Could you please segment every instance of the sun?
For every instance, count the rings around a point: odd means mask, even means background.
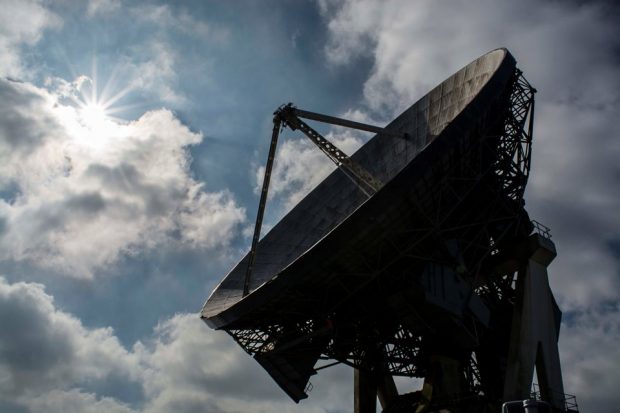
[[[108,116],[106,108],[103,104],[96,102],[89,102],[91,103],[86,103],[80,107],[79,111],[79,116],[81,121],[85,127],[93,131],[101,130],[101,129],[106,127],[106,123],[108,120]]]
[[[127,104],[128,95],[135,89],[130,83],[124,86],[118,83],[117,68],[112,68],[106,82],[99,82],[97,74],[97,67],[96,58],[93,58],[92,68],[90,76],[85,74],[77,75],[71,82],[61,81],[61,86],[57,91],[59,114],[72,139],[70,144],[80,148],[98,153],[105,150],[114,150],[114,146],[125,137],[129,130],[126,126],[131,123],[118,115],[137,105],[135,103]]]
[[[74,104],[73,119],[74,125],[72,129],[75,141],[86,147],[97,148],[102,148],[108,145],[119,132],[125,122],[114,115],[123,110],[123,106],[118,106],[118,101],[126,95],[132,89],[128,88],[119,89],[116,93],[112,92],[110,83],[106,82],[102,91],[99,91],[95,68],[91,77],[84,75],[79,76],[72,82],[73,90],[72,100]]]
[[[108,144],[118,130],[118,124],[110,115],[109,109],[108,105],[104,102],[96,100],[85,100],[78,103],[76,110],[76,119],[79,126],[76,130],[76,138],[82,145],[94,148],[99,148]]]

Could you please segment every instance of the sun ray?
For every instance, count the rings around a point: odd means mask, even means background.
[[[99,96],[99,101],[105,102],[107,106],[113,105],[116,101],[125,96],[135,88],[131,86],[120,87],[119,78],[120,64],[116,63],[112,68],[110,72],[107,76],[107,80],[100,91]]]
[[[102,78],[98,77],[101,73],[98,67],[98,58],[94,55],[91,62],[90,75],[80,74],[76,75],[70,85],[69,93],[65,92],[62,98],[68,105],[63,105],[65,123],[73,139],[73,143],[88,150],[93,150],[97,152],[113,148],[117,139],[122,139],[127,130],[122,127],[129,122],[121,117],[123,113],[144,107],[148,102],[128,101],[128,95],[135,90],[131,82],[121,76],[119,66],[115,66]]]
[[[92,84],[91,93],[91,97],[90,101],[93,102],[98,102],[97,89],[98,88],[97,81],[97,60],[96,56],[93,56],[92,63],[92,67],[91,69],[92,73],[91,78]]]
[[[102,96],[102,100],[104,103],[106,107],[110,107],[116,103],[116,102],[124,97],[133,90],[133,87],[129,86],[119,90],[117,93],[112,96],[104,99],[103,93]]]

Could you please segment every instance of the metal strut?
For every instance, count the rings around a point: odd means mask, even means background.
[[[320,114],[299,110],[290,103],[281,107],[276,111],[276,116],[280,116],[285,125],[294,130],[298,129],[302,132],[315,144],[369,197],[378,191],[382,185],[380,181],[374,177],[362,167],[351,159],[337,147],[303,121],[302,122],[301,117],[305,117],[319,121],[377,133],[381,133],[384,129],[376,127]]]
[[[252,272],[263,219],[265,207],[267,199],[268,191],[272,168],[275,156],[276,148],[281,125],[280,117],[276,115],[273,120],[273,125],[272,136],[270,146],[261,193],[251,248],[249,254],[248,264],[244,281],[243,292],[243,298],[249,293],[249,286]]]
[[[327,155],[356,185],[369,198],[381,188],[382,183],[328,140],[300,119],[305,118],[346,127],[356,129],[393,136],[398,136],[383,129],[383,128],[298,109],[290,103],[280,107],[274,114],[272,135],[259,204],[248,262],[243,287],[243,298],[249,293],[250,283],[266,204],[269,185],[281,125],[289,126],[293,131],[299,129]]]

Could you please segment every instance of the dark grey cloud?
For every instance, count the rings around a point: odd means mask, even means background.
[[[4,362],[5,367],[11,372],[15,382],[12,387],[17,390],[24,385],[16,382],[22,377],[30,375],[41,376],[59,365],[70,361],[75,350],[70,339],[65,333],[42,315],[51,310],[50,302],[45,298],[39,286],[27,286],[22,284],[15,286],[10,290],[3,289],[0,301],[0,321],[3,331],[0,349],[0,357]]]
[[[620,361],[620,349],[618,345],[620,338],[620,309],[617,301],[604,303],[582,310],[565,314],[561,334],[562,351],[561,356],[565,388],[576,389],[577,397],[581,411],[606,412],[612,412],[616,410],[618,400],[617,391],[617,385],[620,380],[620,372],[614,368]]]
[[[92,163],[85,172],[85,176],[99,181],[101,185],[107,188],[112,188],[121,193],[138,195],[145,200],[145,211],[135,211],[139,214],[145,213],[148,217],[153,218],[164,215],[176,207],[175,202],[187,195],[187,188],[172,186],[163,187],[155,183],[149,182],[149,177],[144,175],[136,166],[128,162],[123,162],[114,166]]]
[[[30,151],[33,145],[40,145],[51,129],[57,129],[59,126],[53,118],[48,116],[39,116],[38,107],[50,104],[49,100],[25,83],[5,80],[0,83],[0,94],[3,98],[0,104],[0,135],[3,146],[2,154],[14,151]]]
[[[18,174],[26,174],[27,171],[19,170],[19,166],[25,157],[43,147],[51,139],[63,130],[57,119],[48,114],[54,103],[48,95],[30,84],[0,78],[0,140],[0,184],[7,185],[11,183],[11,178]]]
[[[34,394],[66,386],[79,381],[87,385],[111,374],[115,375],[119,383],[132,380],[132,367],[119,358],[127,354],[112,334],[111,330],[102,329],[86,330],[77,319],[56,309],[52,297],[46,294],[41,284],[21,283],[10,284],[0,277],[0,367],[3,373],[0,382],[0,398],[7,403],[21,403],[22,398],[27,398]]]

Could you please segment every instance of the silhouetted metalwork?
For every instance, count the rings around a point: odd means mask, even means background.
[[[265,170],[257,215],[252,241],[246,273],[244,281],[243,296],[247,295],[249,292],[249,288],[256,250],[258,243],[263,220],[265,207],[266,205],[271,174],[275,156],[278,138],[280,131],[281,121],[274,115],[272,136],[270,146],[268,158]]]
[[[382,185],[381,182],[356,162],[352,160],[343,152],[332,143],[304,122],[301,117],[305,116],[317,120],[363,130],[372,131],[379,131],[383,129],[374,127],[356,122],[348,121],[330,116],[322,115],[311,112],[299,110],[290,104],[279,108],[276,114],[285,124],[293,130],[300,130],[331,160],[361,189],[367,197],[374,195]]]
[[[529,398],[534,366],[538,373],[542,399],[557,411],[567,411],[557,351],[561,313],[548,286],[546,268],[556,255],[548,228],[528,218],[523,197],[530,169],[535,89],[526,81],[512,56],[503,48],[484,55],[456,73],[383,128],[301,110],[289,104],[279,108],[274,115],[274,130],[251,250],[218,285],[203,307],[202,317],[211,327],[227,331],[237,343],[260,363],[282,389],[296,402],[307,397],[310,376],[337,363],[355,368],[355,412],[374,412],[377,396],[385,412],[499,412],[503,402]],[[303,132],[339,167],[292,210],[262,239],[258,241],[273,158],[280,125]],[[374,132],[376,136],[350,158],[304,122],[301,118]],[[424,387],[418,391],[399,395],[392,379],[396,376],[424,378]]]

